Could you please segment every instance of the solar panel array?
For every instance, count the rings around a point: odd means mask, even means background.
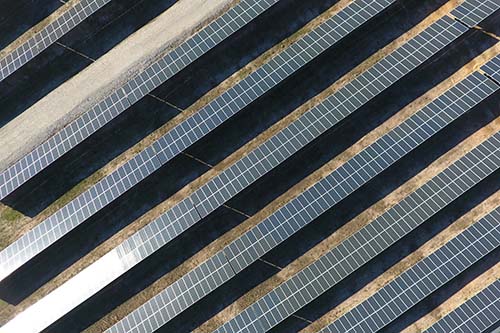
[[[22,331],[39,331],[55,321],[214,210],[256,180],[442,49],[468,29],[446,16],[368,70],[223,172],[159,218],[135,234],[115,249],[7,324],[4,328],[23,327]],[[391,165],[435,133],[497,90],[498,86],[484,76],[475,72],[385,136],[287,204],[226,248],[187,274],[111,328],[108,332],[151,332],[218,287],[265,253]],[[69,231],[153,172],[174,156],[283,80],[337,41],[391,4],[395,0],[357,0],[337,15],[310,33],[209,104],[211,108],[203,114],[199,112],[129,161],[121,168],[39,225],[38,235],[28,235],[18,242],[14,255],[20,254],[25,262]],[[218,330],[265,332],[290,314],[288,306],[303,306],[304,297],[295,299],[291,288],[263,301],[264,307],[250,307]],[[157,75],[163,70],[158,62],[145,71],[147,79],[130,81],[106,107],[113,109],[116,114],[94,114],[102,126],[165,80]],[[478,181],[467,175],[474,185],[498,167],[500,134],[497,133],[475,150],[483,147],[482,153],[489,152],[490,156],[475,155],[465,162],[474,162],[470,169],[478,177],[477,168],[489,167]],[[315,275],[305,276],[299,289],[304,289],[311,279],[313,288],[326,287]],[[60,156],[77,144],[78,138],[73,137],[61,147],[54,147]],[[425,211],[439,200],[445,202],[452,195],[445,198],[421,199]],[[48,317],[30,322],[26,319],[47,311]],[[498,71],[498,64],[490,64],[481,68],[490,76],[489,70]],[[0,272],[0,280],[21,265]],[[83,118],[79,125],[84,128],[94,120]],[[177,71],[186,66],[180,54]],[[362,252],[353,254],[355,260],[369,251]],[[40,164],[31,158],[28,163]],[[269,71],[261,70],[270,64]],[[228,36],[222,36],[214,45]],[[280,296],[293,297],[280,300]],[[196,53],[192,47],[188,52]],[[251,81],[244,81],[255,75]]]
[[[446,183],[442,180],[446,173],[437,176],[405,199],[333,249],[314,263],[263,297],[219,328],[216,332],[265,332],[307,304],[390,246],[479,181],[476,179],[466,186],[461,183],[453,190],[444,186],[440,192],[436,184]],[[471,78],[475,81],[480,74],[474,73],[403,123],[355,156],[334,172],[305,192],[284,207],[281,219],[273,216],[248,232],[238,240],[230,244],[226,256],[237,273],[318,216],[378,173],[386,168],[451,121],[449,116],[461,108],[463,100],[468,100],[484,94],[483,87],[474,90],[467,94],[463,89],[455,89]],[[475,160],[475,155],[480,156],[485,161],[493,157],[483,158],[481,149],[488,152],[500,149],[500,140],[491,138],[496,147],[486,142],[483,146],[454,164],[462,166],[463,161]],[[455,174],[455,182],[467,177],[468,168],[459,168]],[[484,173],[479,173],[482,179],[499,167],[499,162]],[[492,86],[491,80],[486,86]],[[500,156],[500,150],[495,153]],[[446,105],[455,105],[450,108]]]
[[[500,55],[497,55],[496,57],[489,62],[480,68],[484,71],[484,72],[499,83],[500,83]]]
[[[454,9],[451,13],[453,15],[458,19],[470,27],[475,26],[485,19],[490,15],[500,8],[500,1],[496,0],[467,0],[461,5]]]
[[[67,152],[106,124],[148,93],[204,54],[276,3],[280,0],[243,0],[179,46],[107,97],[36,148],[0,174],[0,200],[6,196]]]
[[[497,280],[477,294],[465,302],[457,308],[439,320],[422,333],[481,333],[500,321],[500,280]]]
[[[338,14],[329,19],[237,84],[203,108],[193,116],[185,121],[91,188],[76,198],[0,253],[0,262],[2,266],[0,277],[5,276],[14,270],[121,195],[147,176],[151,174],[193,142],[200,138],[285,78],[357,27],[387,7],[393,1],[383,0],[370,2],[359,0],[352,3]],[[248,174],[253,171],[244,168],[255,161],[248,157],[235,166],[236,175],[241,172]],[[198,194],[194,203],[205,213],[209,210]],[[213,197],[210,193],[213,185],[203,187],[203,196]],[[278,136],[275,140],[268,143],[264,149],[274,147],[282,137]],[[247,96],[244,102],[233,104],[240,99],[230,96]],[[371,95],[361,92],[359,99],[367,100]],[[311,127],[311,119],[305,119],[302,127],[307,124]],[[262,156],[262,151],[257,151],[251,157]],[[295,131],[284,132],[290,137]],[[378,87],[372,84],[372,90],[376,92]],[[308,142],[297,142],[298,146],[306,144]],[[273,156],[281,152],[275,151]],[[427,58],[421,57],[420,62]],[[346,28],[340,29],[343,24]],[[312,133],[317,133],[313,128]],[[297,147],[293,152],[301,148]]]
[[[23,43],[17,47],[0,60],[0,82],[7,77],[36,56],[84,20],[110,1],[111,0],[81,0],[45,26],[39,31],[34,34]]]
[[[320,331],[322,333],[373,333],[379,331],[425,298],[495,249],[500,245],[500,209],[497,209],[469,227],[437,250],[408,269],[364,301]],[[466,332],[478,332],[473,329]]]
[[[156,327],[163,325],[202,297],[215,289],[235,275],[229,266],[225,264],[219,268],[215,269],[211,258],[208,262],[203,263],[170,286],[111,328],[109,333],[140,331],[146,327]],[[473,73],[413,116],[393,132],[402,134],[401,128],[406,129],[411,126],[421,129],[427,134],[422,133],[418,134],[422,138],[416,140],[424,140],[471,108],[489,95],[498,90],[497,86],[484,76],[478,73]],[[136,249],[140,246],[148,247],[146,241],[150,236],[136,234],[133,242]],[[221,192],[215,186],[222,182],[229,184],[234,183],[234,188],[244,180],[235,182],[224,177],[220,180],[214,182],[213,193]],[[162,230],[162,226],[158,224],[150,229],[152,234],[169,234],[176,231],[176,227],[166,232]],[[371,153],[367,151],[365,155],[365,159],[373,159],[372,155],[377,156],[375,152]],[[141,254],[135,253],[131,260],[140,258]],[[151,247],[155,247],[164,242],[156,241]],[[255,165],[246,165],[246,169],[256,168]],[[249,242],[255,241],[255,238],[248,237]],[[122,258],[126,258],[126,253],[121,253]],[[214,257],[223,256],[221,252]],[[414,139],[407,138],[410,142]],[[179,228],[185,228],[184,224]]]
[[[79,292],[72,291],[71,294],[75,296],[70,303],[74,306],[92,295],[122,273],[153,252],[159,247],[165,244],[162,240],[164,236],[172,237],[186,229],[201,218],[198,214],[189,197],[177,206],[158,219],[157,224],[152,223],[149,228],[145,228],[118,247],[110,253],[117,254],[120,259],[120,268],[114,267],[117,265],[109,265],[109,272],[105,272],[105,265],[100,265],[99,261],[95,265],[89,267],[85,272],[90,272],[94,269],[94,275],[98,274],[103,278],[95,284],[86,283],[87,288],[79,290]],[[170,229],[160,229],[165,226],[165,221],[176,221],[177,225],[170,223]]]

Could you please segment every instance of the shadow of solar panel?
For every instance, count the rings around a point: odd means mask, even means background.
[[[463,333],[475,332],[476,333],[482,333],[500,320],[500,280],[496,280],[481,291],[435,323],[423,332],[426,333],[446,333],[450,332]]]
[[[168,79],[212,48],[232,33],[236,27],[241,28],[280,0],[261,0],[255,1],[243,0],[236,5],[191,38],[186,41],[117,90],[89,110],[0,174],[0,200],[6,196],[49,165],[61,156],[95,132],[153,89]],[[197,40],[201,43],[193,47],[193,40]]]
[[[213,129],[218,124],[226,120],[234,113],[274,86],[281,80],[292,74],[298,67],[291,67],[286,71],[282,68],[287,64],[282,57],[286,58],[289,62],[294,59],[305,59],[309,61],[318,54],[307,54],[320,41],[316,40],[307,45],[295,54],[288,48],[219,97],[154,143],[148,148],[137,155],[130,161],[102,180],[92,188],[75,199],[37,227],[45,231],[37,234],[36,228],[30,232],[35,234],[36,245],[31,240],[21,248],[16,249],[14,253],[3,255],[17,264],[11,265],[11,272],[59,238],[97,212],[179,153],[186,147]],[[321,46],[321,52],[336,42],[368,19],[384,9],[392,2],[385,0],[380,4],[376,2],[368,3],[364,0],[359,0],[344,9],[350,14],[351,28],[342,30],[341,34]],[[223,193],[215,192],[211,194],[211,183],[193,197],[199,200],[194,202],[203,217],[207,215],[211,206],[216,207],[214,202],[199,199],[209,194],[210,199],[227,201],[226,197],[232,193],[227,190]],[[338,16],[329,19],[303,38],[306,38],[312,34],[325,37],[338,30],[334,22]],[[262,170],[258,175],[258,169],[250,168],[246,169],[247,164],[256,162],[252,159],[258,155],[252,154],[238,165],[239,172],[243,170],[254,180],[269,170]],[[121,99],[117,99],[101,107],[101,112],[94,113],[104,115],[106,111]],[[248,96],[243,104],[234,104],[234,96]],[[360,16],[353,8],[360,10],[363,5],[364,12],[370,12],[371,16]],[[224,106],[234,106],[229,115]],[[38,251],[31,251],[29,247],[37,246]],[[28,239],[34,235],[26,234],[23,239]],[[274,74],[282,71],[278,80]],[[64,230],[60,228],[59,224],[65,224]],[[2,252],[0,254],[0,262],[3,262]],[[258,90],[263,84],[266,89]],[[102,122],[109,121],[101,116]],[[4,253],[12,251],[7,248]],[[5,263],[4,268],[11,264]],[[276,142],[270,142],[269,147]],[[11,244],[12,250],[16,245]],[[299,147],[289,153],[295,152]]]
[[[153,147],[148,147],[113,173],[102,180],[95,186],[72,201],[17,241],[0,253],[0,279],[4,278],[25,262],[41,251],[136,184],[159,168],[161,164]],[[60,156],[93,133],[131,105],[124,89],[119,89],[71,124],[44,143],[23,159],[0,175],[0,194],[6,195]],[[261,0],[250,5],[247,0],[241,2],[205,28],[214,31],[208,38],[227,29],[232,22],[231,17],[241,17],[243,12],[247,13],[247,20],[241,24],[246,24],[279,0]],[[190,42],[187,41],[165,57],[175,57],[179,63],[188,64],[182,60],[185,53],[178,51]],[[149,75],[159,75],[152,73],[149,69],[134,79],[134,82],[146,82]],[[165,63],[162,67],[164,72],[170,65],[180,69],[179,65]],[[198,56],[205,52],[200,50]],[[12,265],[7,262],[16,263]]]
[[[0,60],[0,82],[51,45],[57,40],[110,1],[111,0],[82,0],[67,10],[54,20],[45,26],[39,31]]]
[[[370,332],[377,332],[436,290],[495,249],[500,245],[500,207],[472,225],[440,248],[404,272],[350,311],[324,328],[321,332],[327,333]],[[473,330],[467,332],[477,332]]]
[[[194,200],[197,204],[197,209],[203,217],[209,213],[230,197],[253,181],[252,175],[256,174],[258,169],[268,170],[278,163],[290,153],[295,151],[291,148],[284,150],[278,142],[288,142],[296,138],[296,144],[307,142],[310,138],[300,138],[297,134],[308,133],[313,133],[317,135],[322,132],[314,132],[307,128],[311,123],[297,122],[285,129],[288,134],[278,135],[272,138],[267,142],[273,142],[271,146],[266,147],[266,143],[256,149],[256,155],[252,156],[253,152],[247,155],[248,163],[244,158],[223,172],[220,177],[215,179],[212,186],[205,186],[193,194]],[[493,83],[479,73],[475,73],[446,94],[426,107],[426,113],[422,113],[422,119],[415,116],[410,124],[416,126],[417,132],[411,135],[416,137],[427,138],[433,130],[428,130],[424,120],[430,120],[433,125],[435,121],[439,126],[443,126],[468,110],[498,88]],[[178,313],[179,308],[173,308],[172,303],[163,303],[161,294],[151,300],[149,306],[159,312],[153,316],[141,317],[147,321],[164,322],[165,318],[169,320]],[[158,225],[149,225],[147,228],[153,228],[159,233],[171,235],[172,226]],[[433,110],[443,108],[444,118],[432,117]],[[255,234],[246,239],[244,246],[247,246],[256,240]],[[141,315],[133,312],[134,322],[140,323]],[[204,209],[198,204],[209,198]],[[458,112],[450,112],[445,105],[449,105]],[[176,292],[168,288],[163,293],[171,294]],[[190,298],[193,302],[199,298],[193,294]],[[471,90],[472,99],[468,97],[467,90]],[[279,155],[273,156],[273,151],[280,151]],[[325,106],[323,114],[330,112]],[[463,100],[457,96],[463,96]],[[450,99],[455,100],[450,103]],[[181,312],[185,309],[181,307]]]
[[[481,95],[488,91],[487,96],[498,89],[494,83],[479,73],[474,73],[446,92],[400,125],[352,158],[329,175],[282,208],[285,212],[274,218],[275,214],[228,246],[226,254],[237,273],[261,256],[350,193],[438,131],[482,100]],[[441,179],[444,173],[433,179],[361,230],[350,237],[314,263],[253,304],[236,317],[219,328],[218,333],[224,332],[267,331],[350,274],[394,243],[478,182],[477,178],[469,187],[463,186],[452,192]],[[463,161],[468,161],[483,153],[482,148],[491,148],[486,143],[469,156],[464,156]],[[492,157],[487,172],[480,174],[482,179],[499,167],[500,163],[491,163],[496,160]],[[480,98],[464,109],[457,100],[472,98]],[[259,314],[257,320],[249,322],[244,320],[250,313]],[[454,177],[468,179],[465,171],[461,170]],[[354,185],[345,180],[352,178]],[[498,144],[498,138],[493,138],[494,142]],[[388,140],[394,140],[389,145]]]

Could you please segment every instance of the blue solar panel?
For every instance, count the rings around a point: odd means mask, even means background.
[[[498,89],[496,85],[479,73],[474,73],[457,84],[438,98],[430,103],[398,127],[395,131],[401,133],[398,128],[408,131],[409,135],[405,136],[409,142],[425,140],[439,129],[451,122]],[[209,263],[203,263],[194,270],[183,276],[179,281],[187,281],[182,283],[187,286],[198,285],[205,285],[203,294],[189,288],[178,288],[174,286],[170,286],[149,301],[142,307],[131,313],[110,330],[110,333],[117,333],[125,330],[125,327],[133,327],[140,332],[141,325],[159,326],[168,321],[209,292],[215,289],[231,278],[234,274],[226,274],[227,266],[221,268],[227,279],[218,279],[216,283],[209,283],[213,278],[209,275],[197,274],[197,270],[207,269],[213,274],[217,274],[218,269],[208,268]],[[247,233],[254,236],[242,237],[242,246],[249,247],[252,243],[257,241],[257,237],[262,236],[264,229],[258,227],[256,230],[251,230]],[[368,149],[359,153],[366,162],[377,157]],[[135,247],[139,242],[143,242],[147,237],[135,237]],[[304,207],[308,204],[307,200],[314,201],[311,196],[301,202]],[[177,306],[178,301],[185,298],[189,301],[183,302],[184,306]],[[379,150],[380,145],[376,143],[372,146]],[[223,179],[224,184],[228,184],[228,179]],[[160,228],[156,228],[156,233],[161,233]],[[454,99],[454,103],[448,103],[449,99]],[[215,256],[219,256],[224,252],[220,252]],[[253,166],[245,165],[248,169]],[[429,128],[426,124],[432,124]],[[385,142],[382,138],[379,142]],[[413,129],[408,129],[409,125]],[[424,132],[420,130],[426,128]],[[127,257],[123,253],[123,258]],[[312,275],[316,275],[313,270]]]
[[[449,333],[453,332],[458,333],[481,333],[500,321],[500,280],[497,279],[473,297],[467,300],[462,304],[451,312],[439,320],[422,333]]]
[[[372,333],[377,332],[432,293],[495,249],[500,245],[500,207],[472,225],[440,248],[402,273],[363,302],[324,328],[320,333]],[[477,332],[474,330],[466,332]]]
[[[48,166],[71,149],[102,127],[133,104],[192,62],[207,52],[221,41],[234,32],[236,21],[239,29],[258,16],[280,0],[242,0],[236,5],[191,38],[186,41],[118,89],[94,106],[88,111],[72,122],[0,174],[0,199],[2,199]],[[193,41],[198,41],[199,45],[193,49]]]
[[[461,5],[454,9],[451,14],[464,23],[470,27],[472,27],[478,24],[500,8],[500,1],[496,0],[467,0]]]
[[[178,154],[186,147],[204,135],[255,99],[294,72],[299,67],[290,67],[289,71],[282,70],[279,79],[273,78],[273,74],[279,72],[287,61],[298,58],[310,61],[317,53],[307,53],[313,48],[320,52],[332,44],[319,44],[313,41],[309,45],[304,44],[298,53],[293,53],[292,49],[299,41],[283,51],[264,65],[207,105],[194,115],[173,129],[168,133],[87,191],[76,198],[25,235],[0,253],[0,262],[3,268],[0,277],[5,276],[25,263],[38,253],[60,238],[145,178],[158,169],[162,165]],[[382,10],[392,1],[385,0],[368,5],[365,0],[359,0],[346,7],[345,11],[352,11],[352,7],[370,8],[372,13]],[[336,15],[319,26],[303,38],[303,40],[312,34],[327,36],[337,29],[334,23]],[[194,201],[204,217],[211,202],[205,200],[201,202]],[[352,29],[365,22],[352,13],[351,25]],[[235,99],[231,97],[236,95],[249,97],[243,104],[233,104]],[[342,33],[329,41],[333,44],[351,31],[344,29]],[[267,88],[258,90],[265,82]],[[370,16],[365,15],[363,19],[367,20]],[[363,96],[363,92],[358,95]]]
[[[250,306],[237,316],[220,327],[216,332],[265,332],[308,303],[394,243],[487,176],[500,167],[500,133],[498,133],[414,192],[409,196],[365,227],[347,239],[317,261]],[[370,157],[361,159],[362,151],[325,178],[330,180],[317,183],[282,208],[284,212],[280,214],[275,213],[228,246],[226,255],[237,273],[241,271],[272,248],[310,222],[345,196],[337,193],[351,193],[370,177],[352,186],[345,181],[360,170],[372,169],[377,172],[376,158]],[[432,108],[425,108],[407,121],[365,149],[367,156],[376,156],[374,147],[380,147],[380,152],[390,151],[390,164],[400,158],[395,150],[390,150],[391,146],[381,149],[380,144],[385,142],[395,133],[402,133],[402,139],[395,139],[392,148],[405,141],[411,145],[411,140],[416,140],[415,145],[423,141],[404,132],[405,125],[413,123],[413,118],[423,118],[435,124],[441,123],[437,114],[448,115],[452,113],[445,109],[431,113]],[[463,92],[460,88],[451,93],[453,88],[440,97],[434,105],[454,105],[454,103],[442,104],[450,98],[459,98]],[[470,179],[472,173],[479,176],[469,184],[460,183],[461,179]],[[352,171],[341,172],[342,167],[352,164]],[[412,133],[424,126],[415,124],[410,127]],[[448,172],[457,169],[453,179],[447,179]],[[242,318],[254,317],[255,312],[259,314],[253,321],[247,321]],[[299,297],[300,301],[294,301],[289,292],[283,290],[292,290],[293,297]],[[476,160],[480,168],[467,162]],[[315,193],[306,195],[313,188]],[[474,96],[480,88],[468,96]],[[437,130],[429,127],[432,134]],[[469,77],[475,79],[476,73]],[[429,138],[429,133],[423,137]],[[323,272],[318,276],[317,271]],[[300,202],[294,205],[294,201]]]
[[[500,55],[497,55],[497,56],[480,68],[485,72],[485,73],[494,79],[498,83],[500,83]]]
[[[0,60],[0,82],[54,43],[57,40],[99,9],[105,5],[111,0],[81,0],[65,11],[59,16],[46,25],[21,44],[15,48]]]

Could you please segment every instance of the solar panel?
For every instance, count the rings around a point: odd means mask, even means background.
[[[426,333],[482,333],[500,320],[500,280],[497,280],[489,285],[477,294],[462,304],[457,308],[439,320],[423,332]]]
[[[0,200],[5,197],[60,157],[113,119],[141,98],[195,60],[207,52],[237,30],[242,27],[280,0],[243,0],[210,24],[155,63],[150,66],[140,74],[115,91],[29,153],[0,174]]]
[[[141,331],[144,326],[158,327],[164,324],[193,304],[207,293],[212,291],[231,278],[235,274],[226,272],[227,279],[213,283],[210,274],[199,274],[198,271],[207,271],[217,275],[218,268],[209,267],[210,263],[203,263],[194,270],[181,277],[179,284],[188,286],[180,289],[177,285],[171,285],[122,320],[110,329],[109,333]],[[480,73],[474,73],[469,76],[415,114],[393,131],[401,134],[400,129],[404,131],[410,126],[416,130],[407,137],[409,143],[417,139],[416,144],[426,139],[440,129],[457,118],[499,88]],[[127,251],[134,260],[139,256],[137,252],[140,247],[148,248],[148,237],[155,234],[168,234],[170,238],[173,231],[189,227],[180,222],[178,228],[173,227],[164,229],[164,225],[152,224],[148,236],[144,233],[139,237],[139,233],[133,236],[134,240],[129,242],[135,244],[135,251],[131,245],[121,254],[121,258],[127,258]],[[247,184],[244,178],[238,181],[230,180],[228,175],[228,179],[224,177],[219,181],[234,187],[241,183]],[[246,247],[257,239],[251,236],[241,238]],[[377,155],[369,150],[362,153],[366,160],[373,159]],[[255,164],[251,166],[245,165],[246,169],[255,168]],[[226,191],[215,190],[212,186],[214,192],[226,193]],[[229,268],[225,266],[221,269],[225,272]],[[201,288],[205,293],[200,293],[197,288]],[[157,242],[149,248],[158,246]],[[268,150],[264,154],[271,154]],[[220,252],[215,256],[220,256],[222,252]],[[214,186],[219,182],[215,181]]]
[[[386,0],[368,3],[364,0],[359,0],[352,3],[337,15],[326,21],[294,44],[213,101],[193,116],[178,126],[91,188],[83,193],[0,253],[1,272],[0,277],[4,277],[28,261],[35,255],[57,240],[152,173],[194,141],[210,131],[219,123],[226,120],[230,115],[225,107],[231,107],[231,114],[235,113],[296,70],[299,66],[290,65],[294,59],[301,59],[308,62],[319,53],[307,53],[311,50],[322,51],[336,42],[369,18],[368,13],[373,16],[388,6],[391,1]],[[340,14],[348,19],[337,24],[347,24],[352,21],[342,33],[337,33],[338,27],[335,22],[339,21]],[[232,104],[228,99],[236,95],[249,97],[242,104]],[[200,210],[206,213],[211,202],[194,202]],[[255,161],[247,157],[236,166],[246,167]],[[202,197],[211,191],[209,186],[205,186]],[[265,147],[272,147],[282,137],[278,136],[276,140]],[[294,45],[302,45],[300,50],[294,51]],[[334,31],[336,38],[327,39]],[[293,132],[283,132],[289,135],[296,134]],[[259,150],[252,157],[259,156]],[[306,43],[300,43],[304,40],[310,40]],[[309,36],[316,36],[313,41]],[[353,8],[360,9],[356,13]],[[219,121],[213,121],[215,116]],[[200,195],[195,196],[200,200]],[[186,139],[182,139],[184,134]]]
[[[461,5],[454,9],[451,14],[464,23],[468,26],[471,27],[475,26],[485,19],[490,15],[500,8],[500,1],[496,0],[468,0]]]
[[[497,56],[480,68],[484,71],[484,72],[495,80],[499,83],[500,83],[500,55],[497,55]]]
[[[57,40],[110,1],[111,0],[81,0],[45,26],[40,30],[10,52],[4,58],[0,59],[0,82],[7,77],[22,66],[51,45]]]
[[[402,273],[370,297],[320,331],[322,333],[372,333],[377,332],[400,316],[415,305],[495,249],[500,245],[500,207],[469,227],[437,250]],[[479,332],[474,329],[466,332]]]
[[[123,258],[121,254],[116,251],[113,251],[105,257],[108,258],[113,257],[113,260],[120,259],[120,265],[113,261],[113,265],[111,262],[106,262],[110,265],[101,265],[100,268],[105,270],[105,266],[113,270],[120,271],[125,267],[131,263],[137,262],[138,258],[140,259],[141,256],[148,255],[148,250],[152,244],[159,242],[160,238],[157,234],[155,237],[151,242],[151,243],[144,247],[139,249],[139,251],[133,253],[133,255]],[[184,221],[185,225],[190,226],[190,219],[199,218],[193,208],[192,203],[188,201],[184,201],[183,204],[191,208],[186,210],[179,208],[179,210],[174,210],[170,213],[172,218],[176,220],[180,218]],[[105,276],[99,283],[102,283],[102,281],[107,281],[108,284],[110,280],[108,280],[109,276]],[[134,246],[134,243],[130,243],[125,246]],[[74,285],[73,286],[74,290],[79,288]],[[87,286],[88,280],[84,282]],[[189,214],[184,214],[188,210]],[[102,284],[99,288],[100,288],[106,284]],[[91,295],[95,290],[88,294]],[[94,286],[90,286],[89,288],[94,288]],[[51,298],[53,300],[55,296]],[[177,230],[173,231],[178,232]],[[178,226],[176,226],[176,230]]]
[[[392,208],[308,267],[250,306],[237,316],[220,327],[216,332],[265,332],[311,301],[387,248],[495,170],[500,166],[500,132],[488,140]],[[323,180],[317,183],[228,246],[224,251],[236,273],[240,271],[303,227],[361,185],[399,159],[401,155],[400,150],[411,149],[423,141],[414,135],[424,128],[431,133],[436,133],[436,129],[425,122],[415,125],[410,118],[334,171]],[[425,109],[411,117],[429,119],[436,124],[444,122],[438,116],[451,113],[445,109],[433,116],[433,112],[426,113]],[[458,92],[452,94],[444,94],[436,100],[435,105],[450,105]],[[480,167],[469,165],[469,161],[478,161],[482,169],[476,171]],[[464,183],[474,171],[477,175],[468,183]],[[407,139],[395,139],[395,134]],[[447,178],[451,171],[454,177]],[[404,128],[409,128],[411,132],[406,132]],[[429,134],[421,134],[428,138]],[[255,318],[249,321],[247,317]],[[393,143],[387,144],[390,139]]]

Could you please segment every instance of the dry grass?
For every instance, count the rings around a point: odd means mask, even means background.
[[[378,202],[299,258],[277,274],[256,287],[198,328],[195,332],[210,332],[224,322],[230,319],[254,302],[321,256],[330,249],[374,219],[431,178],[494,132],[500,129],[500,118],[496,121],[477,132],[466,140],[436,161],[419,174],[408,181],[395,191]],[[381,136],[404,120],[438,95],[453,85],[472,71],[499,52],[492,48],[476,58],[458,71],[452,76],[406,107],[334,159],[315,173],[296,186],[297,190],[294,195],[299,193],[326,175]],[[293,189],[277,199],[277,201],[288,195]],[[276,209],[274,202],[269,205]]]
[[[492,283],[500,278],[500,263],[497,264],[466,285],[465,287],[460,290],[432,311],[405,329],[402,333],[417,333],[422,332],[429,327],[478,293]]]
[[[301,333],[309,333],[321,331],[320,329],[349,311],[372,295],[403,272],[436,250],[486,214],[496,207],[500,198],[500,190],[472,210],[427,242],[411,254],[393,266],[362,289],[350,297],[335,308],[301,331]]]
[[[210,170],[165,201],[116,234],[41,288],[19,305],[15,307],[9,305],[0,311],[0,322],[4,322],[35,302],[59,286],[106,253],[163,212],[171,207],[275,133],[293,121],[327,96],[416,34],[456,5],[460,1],[452,0],[412,30],[387,46],[347,74],[326,90],[299,108]],[[489,50],[480,56],[480,60],[470,63],[456,75],[417,100],[329,163],[270,204],[257,214],[204,248],[184,263],[114,310],[84,332],[101,332],[193,268],[217,252],[234,239],[252,227],[269,214],[324,176],[349,158],[430,100],[438,93],[458,80],[491,56],[495,51]],[[500,120],[478,132],[385,198],[363,213],[340,230],[290,265],[277,275],[259,286],[263,290],[253,290],[201,327],[198,331],[205,332],[231,317],[248,305],[260,295],[280,283],[316,258],[322,253],[369,221],[426,181],[433,175],[470,149],[494,131],[500,129]],[[13,221],[20,222],[22,231],[12,230],[6,231],[8,242],[30,229],[82,192],[113,171],[170,129],[181,122],[211,100],[246,76],[267,61],[275,54],[350,2],[346,0],[342,0],[328,11],[289,38],[277,45],[223,82],[204,96],[184,112],[119,156],[74,188],[45,210],[34,219],[13,215]],[[0,219],[0,233],[4,223]],[[5,207],[0,207],[1,213]]]
[[[24,43],[39,32],[49,24],[55,20],[68,10],[80,2],[82,0],[70,0],[57,9],[47,17],[20,36],[15,40],[0,51],[0,60],[6,56],[11,52]]]

